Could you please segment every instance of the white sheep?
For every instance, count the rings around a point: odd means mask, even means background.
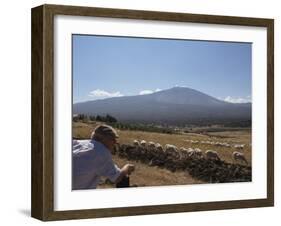
[[[198,157],[203,157],[203,154],[201,149],[200,148],[196,148],[194,149],[195,153],[195,156]]]
[[[183,152],[187,152],[189,150],[183,147],[179,147],[181,148],[179,150]]]
[[[220,142],[215,142],[214,145],[216,146],[220,146]]]
[[[198,144],[200,142],[196,140],[191,140],[191,143],[194,144]]]
[[[193,149],[192,148],[188,148],[187,151],[189,157],[201,158],[203,155],[201,149],[197,148]]]
[[[235,149],[242,150],[244,148],[245,144],[235,144],[234,147]]]
[[[148,143],[148,148],[151,149],[155,149],[156,147],[155,143],[151,141]]]
[[[222,144],[226,147],[230,147],[230,144],[226,143],[224,143]]]
[[[163,152],[163,148],[161,144],[157,143],[156,142],[155,146],[158,151]]]
[[[134,140],[133,143],[135,147],[136,145],[136,147],[140,146],[140,144],[138,140]]]
[[[180,147],[178,153],[179,153],[180,159],[183,159],[186,158],[188,155],[187,151],[189,150],[183,147]]]
[[[212,160],[220,160],[219,156],[217,152],[218,151],[208,150],[204,153],[206,154],[206,158]]]
[[[165,146],[165,152],[169,153],[173,152],[177,152],[177,147],[175,145],[167,144]]]
[[[246,159],[244,154],[240,152],[236,151],[235,150],[232,154],[232,157],[234,161],[240,161],[246,163],[246,165],[248,165],[248,161]]]
[[[188,156],[191,157],[195,155],[195,150],[191,148],[188,148],[187,151]]]
[[[146,145],[146,141],[145,140],[141,140],[140,145],[143,147],[147,146]]]

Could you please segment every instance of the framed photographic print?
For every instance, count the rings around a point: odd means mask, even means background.
[[[105,217],[257,207],[274,206],[274,42],[274,19],[251,18],[162,12],[52,5],[43,5],[32,9],[32,216],[43,221]]]

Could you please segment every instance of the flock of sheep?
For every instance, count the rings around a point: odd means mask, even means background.
[[[173,172],[179,170],[184,170],[188,171],[190,175],[197,179],[211,183],[246,181],[251,181],[251,168],[242,152],[236,151],[232,152],[233,163],[226,162],[221,159],[217,151],[211,150],[207,150],[204,152],[198,148],[183,148],[185,147],[177,148],[175,145],[167,144],[163,147],[161,144],[153,142],[147,142],[144,140],[139,141],[134,139],[133,144],[123,144],[118,146],[115,153],[121,157],[142,162],[151,166],[156,166],[166,168]]]
[[[152,141],[148,142],[148,143],[144,140],[139,141],[134,139],[133,144],[136,147],[141,147],[145,148],[147,147],[150,151],[154,151],[156,150],[159,152],[174,153],[174,155],[179,157],[180,158],[186,158],[191,157],[200,158],[204,158],[203,152],[201,149],[197,148],[189,148],[181,147],[178,149],[175,145],[167,144],[163,148],[161,144],[152,142]],[[248,162],[245,157],[245,156],[242,152],[236,151],[235,150],[232,154],[232,158],[234,162],[238,162],[247,164],[248,166]],[[209,159],[217,160],[221,160],[217,151],[211,150],[206,150],[205,153],[206,158]],[[244,148],[244,144],[239,145],[237,144],[233,146],[237,149],[242,149]],[[224,144],[228,145],[230,144],[225,143],[213,142],[216,144],[218,143],[222,145]]]
[[[183,141],[190,142],[192,144],[205,144],[221,147],[228,147],[228,148],[232,147],[238,150],[242,150],[246,145],[247,144],[230,144],[226,142],[211,141],[207,140],[206,141],[202,140],[204,141],[194,140],[190,140],[187,139]]]

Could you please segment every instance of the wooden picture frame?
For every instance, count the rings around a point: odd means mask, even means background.
[[[32,123],[32,196],[31,209],[32,217],[45,221],[56,220],[91,218],[135,215],[173,213],[179,212],[228,209],[258,207],[274,206],[274,20],[270,19],[237,17],[189,14],[118,9],[85,7],[52,5],[43,5],[32,9]],[[54,106],[54,19],[55,15],[63,15],[93,17],[146,20],[168,22],[197,23],[223,25],[230,25],[262,27],[267,29],[267,161],[267,198],[259,199],[207,202],[170,204],[166,205],[141,206],[113,208],[83,209],[60,211],[54,211],[54,111],[56,110]]]

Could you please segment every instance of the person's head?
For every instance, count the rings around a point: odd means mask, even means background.
[[[113,151],[114,149],[114,147],[117,142],[117,138],[119,137],[116,131],[111,127],[107,125],[98,125],[92,133],[91,138],[92,139],[93,139],[100,142],[106,146],[109,150]]]

